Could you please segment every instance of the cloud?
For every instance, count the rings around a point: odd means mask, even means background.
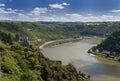
[[[65,2],[61,4],[64,6],[68,6],[71,5]]]
[[[5,11],[5,13],[14,14],[18,13],[16,12],[20,10],[9,8],[8,7]]]
[[[13,13],[11,14],[15,13],[17,12],[11,10],[9,11],[5,10],[5,8],[0,8],[0,14],[8,14]]]
[[[17,21],[18,20],[31,20],[31,17],[27,15],[22,13],[18,13]]]
[[[40,8],[36,7],[38,8],[34,8],[32,12],[32,14],[37,15],[42,14],[40,13],[45,13],[49,10],[46,8]]]
[[[5,8],[0,8],[0,13],[4,13],[5,12]]]
[[[14,10],[11,8],[7,8],[7,10],[12,11],[10,10]]]
[[[74,14],[67,14],[65,15],[73,18],[77,18],[82,16],[81,15],[76,13],[72,13]]]
[[[19,13],[18,12],[18,16],[22,18],[26,17],[25,16],[25,14]]]
[[[0,8],[0,14],[16,14],[22,12],[24,11],[22,10],[15,9],[9,8]]]
[[[67,21],[69,21],[76,22],[74,21],[85,22],[98,22],[111,21],[120,21],[120,17],[119,16],[111,15],[95,15],[89,14],[91,15],[87,14],[89,15],[83,15],[76,13],[72,13],[74,14],[66,14],[67,18],[66,22]]]
[[[23,12],[24,10],[12,9],[13,8],[8,8],[5,10],[10,11],[19,12]]]
[[[50,4],[48,5],[52,8],[59,9],[64,9],[64,6],[60,4]]]
[[[119,14],[120,10],[112,10],[109,12],[118,12]]]
[[[0,4],[0,8],[1,7],[7,6],[4,4]]]
[[[29,15],[30,16],[24,15],[25,16],[21,15],[23,16],[23,20],[34,21],[46,21],[50,22],[54,21],[63,22],[97,22],[112,21],[120,21],[120,17],[119,16],[107,15],[91,15],[93,14],[89,15],[83,15],[76,13],[72,13],[74,14],[65,14],[61,16],[58,16],[53,14],[49,15],[51,14],[47,15],[42,15],[40,14],[39,16]]]
[[[17,13],[15,17],[14,15],[12,16],[8,15],[8,17],[6,16],[3,18],[0,17],[0,19],[8,18],[9,19],[23,21],[46,21],[50,22],[54,21],[63,22],[97,22],[112,21],[120,21],[120,17],[119,16],[107,15],[82,15],[77,13],[69,14],[65,14],[61,16],[56,15],[52,14],[47,15],[43,14],[45,15],[40,14],[36,16],[37,15],[32,14],[34,15],[28,15],[29,13],[28,14],[22,13]]]
[[[0,10],[0,20],[8,19],[11,20],[9,19],[13,20],[26,21],[48,21],[52,22],[50,21],[66,22],[97,22],[112,21],[120,21],[120,19],[119,15],[111,15],[113,14],[105,15],[100,15],[88,14],[84,15],[86,14],[72,13],[73,14],[69,13],[63,14],[60,16],[61,15],[56,15],[51,13],[53,9],[43,8],[41,8],[37,7],[31,10],[30,12],[26,13],[25,14],[24,10],[22,10],[10,8],[1,7]],[[60,4],[64,7],[63,5],[67,5],[66,6],[70,4],[64,3]],[[114,10],[111,12],[120,12],[120,10]]]
[[[70,4],[63,2],[65,3],[60,4],[56,3],[57,4],[49,4],[50,8],[57,9],[64,9],[66,7],[64,6],[69,6]]]

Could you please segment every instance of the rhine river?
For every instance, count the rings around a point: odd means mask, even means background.
[[[48,46],[44,47],[43,52],[43,54],[47,57],[48,57],[53,60],[61,60],[63,64],[68,64],[70,63],[74,65],[79,72],[80,69],[80,71],[89,75],[91,75],[91,81],[120,81],[120,62],[118,62],[110,60],[100,57],[95,56],[87,53],[88,49],[92,48],[91,47],[96,45],[100,43],[101,39],[99,38],[85,38],[87,39],[82,39],[82,40],[78,42],[68,43],[63,44],[53,47]]]

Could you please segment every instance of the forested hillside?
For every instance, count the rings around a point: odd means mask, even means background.
[[[44,57],[40,49],[36,49],[30,46],[22,46],[20,43],[16,42],[12,42],[12,41],[8,39],[11,38],[11,35],[4,32],[0,32],[0,81],[86,81],[86,76],[85,74],[80,72],[78,74],[74,66],[71,64],[65,66],[65,65],[63,66],[61,61],[55,61],[51,60],[48,58]]]
[[[107,36],[111,34],[111,32],[113,32],[120,29],[120,22],[37,22],[40,23],[47,25],[55,26],[59,26],[65,28],[63,27],[73,28],[74,29],[75,28],[78,32],[80,35],[85,35],[90,36],[88,35],[102,36]]]
[[[106,39],[100,44],[96,47],[101,48],[103,48],[101,49],[107,50],[111,52],[116,52],[120,53],[120,31],[115,31],[117,32],[114,32]]]
[[[88,23],[72,22],[15,22],[9,21],[7,22],[3,21],[5,22],[0,22],[0,30],[8,33],[11,33],[13,37],[15,34],[19,34],[21,37],[28,36],[30,38],[31,42],[32,43],[37,45],[46,41],[58,39],[71,38],[76,38],[82,35],[83,36],[107,36],[112,32],[120,29],[120,23],[118,22],[98,22]]]
[[[5,32],[10,33],[13,35],[18,34],[22,37],[26,36],[30,37],[31,42],[34,43],[38,43],[36,42],[40,43],[41,41],[41,43],[49,40],[61,39],[65,38],[69,38],[73,37],[73,35],[77,37],[79,36],[79,33],[74,29],[69,28],[65,28],[53,26],[39,24],[32,22],[0,22],[0,30]]]
[[[102,56],[107,57],[114,58],[112,59],[120,61],[120,31],[115,31],[117,32],[114,32],[110,35],[104,40],[99,44],[88,51],[88,52]]]

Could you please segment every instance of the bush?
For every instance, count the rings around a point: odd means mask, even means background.
[[[20,44],[16,42],[10,47],[17,50],[22,50],[23,48],[24,47]]]
[[[31,72],[30,71],[26,71],[26,73],[25,71],[21,77],[21,81],[37,81],[37,77]]]
[[[30,58],[28,62],[29,62],[28,65],[29,68],[33,70],[34,69],[39,69],[40,67],[38,60],[34,58]]]
[[[4,56],[2,59],[1,68],[2,71],[8,74],[19,74],[19,69],[13,59],[13,58],[8,57]]]
[[[24,52],[28,52],[30,50],[27,48],[28,47],[24,48]]]

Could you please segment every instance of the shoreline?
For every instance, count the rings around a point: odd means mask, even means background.
[[[119,59],[117,59],[109,57],[102,56],[102,55],[98,53],[93,51],[91,47],[88,51],[88,53],[90,53],[96,56],[108,59],[114,61],[119,62]]]
[[[54,40],[46,42],[39,46],[39,49],[42,49],[46,46],[50,44],[56,44],[57,42],[57,45],[70,42],[74,42],[82,40],[86,38],[91,38],[89,37],[82,37],[78,38],[74,39],[75,38],[66,39]],[[91,77],[90,75],[85,74],[85,79],[83,80],[87,81],[90,81]],[[57,60],[55,61],[62,64],[62,61],[61,60]],[[78,73],[81,73],[79,70]],[[84,74],[83,72],[82,74]]]
[[[81,36],[83,37],[76,38],[72,38],[64,39],[54,40],[48,41],[40,45],[39,44],[39,49],[41,49],[50,44],[57,43],[57,42],[60,43],[64,43],[68,42],[77,41],[88,38],[94,37],[95,38],[99,38],[96,36]]]
[[[82,38],[75,38],[77,39],[69,38],[71,39],[66,39],[54,40],[46,42],[39,46],[40,50],[41,49],[50,44],[57,43],[62,43],[69,42],[82,40],[84,38],[80,37]]]

